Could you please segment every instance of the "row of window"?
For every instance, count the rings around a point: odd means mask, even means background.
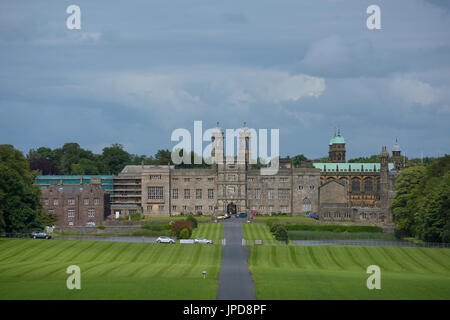
[[[343,217],[344,218],[352,218],[352,214],[348,212],[346,212],[342,214],[339,212],[332,213],[328,212],[326,213],[324,213],[323,216],[325,218],[339,218]]]
[[[179,181],[179,178],[177,177],[172,177],[172,181],[177,182],[175,181]],[[208,182],[213,182],[214,180],[214,178],[210,177],[208,178],[207,179]],[[183,178],[184,182],[190,182],[191,178]],[[200,178],[198,177],[194,179],[197,181],[202,181],[203,178]]]
[[[75,210],[73,209],[68,209],[68,218],[74,218],[75,216]],[[88,217],[95,217],[95,209],[88,209]]]
[[[326,212],[328,213],[324,213],[323,216],[325,218],[342,218],[340,217],[347,218],[352,218],[352,214],[348,212],[342,214],[338,212],[333,212],[335,213]],[[369,213],[363,212],[361,213],[360,214],[360,219],[366,219],[370,218],[371,219],[375,219],[377,218],[377,214],[375,213]]]
[[[199,205],[198,205],[196,206],[195,207],[195,212],[202,212],[203,210],[203,206]],[[158,211],[161,212],[163,212],[165,207],[164,205],[159,205],[158,207]],[[187,211],[187,207],[188,206],[184,205],[180,207],[182,212],[186,212]],[[153,206],[147,206],[147,212],[153,212]],[[177,205],[172,205],[172,211],[176,212],[179,207],[175,206]],[[208,210],[211,211],[213,211],[213,206],[208,206]]]
[[[153,199],[162,200],[164,197],[164,187],[160,186],[150,186],[152,187],[148,187],[148,199]],[[195,199],[202,199],[203,197],[203,190],[201,189],[195,189]],[[179,189],[172,189],[172,199],[179,199]],[[191,189],[184,189],[184,199],[191,199]],[[208,199],[214,199],[214,189],[208,189],[207,194]]]
[[[249,189],[248,192],[248,199],[261,199],[262,194],[260,189]],[[290,189],[278,189],[278,199],[289,199],[290,197]],[[267,191],[267,198],[270,199],[275,199],[275,191],[274,189],[270,189],[268,190]]]
[[[266,207],[262,205],[258,207],[256,206],[252,206],[251,209],[253,210],[257,210],[259,209],[260,211],[267,210],[264,208]],[[288,206],[280,206],[280,211],[284,213],[285,211],[287,214],[288,210]],[[274,211],[274,206],[268,206],[267,209],[269,211]]]
[[[315,180],[316,176],[305,176],[299,175],[298,178],[299,181],[305,181],[303,182],[309,181],[311,182]],[[262,177],[258,179],[263,182],[275,182],[277,178],[273,177]],[[279,182],[287,182],[289,181],[289,177],[279,177]],[[257,181],[258,178],[253,177],[249,177],[248,180],[248,182],[253,182]]]
[[[376,191],[379,192],[380,190],[380,182],[378,179],[376,184],[372,178],[368,178],[364,179],[361,183],[361,180],[357,178],[353,178],[351,181],[351,188],[352,192],[361,192],[361,186],[363,186],[365,192],[373,192],[374,190],[374,183],[376,186]],[[347,183],[347,179],[343,178],[342,177],[339,181],[344,182],[342,183]],[[328,181],[334,180],[332,179],[328,179]]]
[[[67,199],[67,204],[70,205],[75,205],[75,199],[73,198],[69,198],[71,199]],[[90,205],[90,200],[89,198],[85,198],[84,200],[83,198],[83,204],[86,205]],[[53,200],[53,204],[54,206],[59,205],[59,200],[58,198],[54,198]],[[97,198],[93,199],[93,205],[98,205],[100,202],[101,201]],[[45,205],[49,205],[49,199],[45,197],[44,202]]]

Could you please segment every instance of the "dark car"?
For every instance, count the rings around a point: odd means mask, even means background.
[[[51,235],[47,234],[43,232],[37,231],[31,233],[31,237],[35,239],[51,239]]]
[[[247,213],[239,213],[235,215],[237,216],[235,217],[247,217]]]

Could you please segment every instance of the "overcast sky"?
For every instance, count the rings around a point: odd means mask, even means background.
[[[176,143],[170,141],[172,131],[178,128],[193,130],[194,120],[203,120],[203,129],[212,128],[219,120],[223,128],[239,128],[245,120],[251,128],[280,128],[280,155],[302,154],[313,158],[327,155],[329,140],[338,126],[346,140],[348,158],[380,153],[382,144],[391,150],[396,136],[406,156],[439,155],[450,152],[450,1],[440,0],[320,0],[238,0],[193,0],[127,1],[75,0],[35,1],[1,0],[0,5],[0,143],[8,143],[23,151],[44,146],[55,148],[66,142],[78,142],[82,147],[98,152],[112,143],[122,143],[128,152],[149,155],[161,148],[172,148]],[[81,30],[68,30],[66,9],[71,3],[81,7]],[[367,30],[367,6],[377,4],[381,9],[381,30]]]

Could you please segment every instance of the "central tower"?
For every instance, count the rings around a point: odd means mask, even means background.
[[[244,121],[244,127],[234,131],[232,136],[228,136],[229,134],[228,129],[226,139],[234,139],[238,137],[237,156],[226,156],[224,150],[224,137],[223,132],[218,124],[212,138],[213,142],[213,154],[212,154],[217,172],[217,203],[216,208],[217,212],[221,213],[225,212],[230,213],[242,212],[247,210],[247,172],[250,168],[250,160],[251,132]]]

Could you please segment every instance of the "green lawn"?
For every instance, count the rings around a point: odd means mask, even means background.
[[[277,240],[276,241],[273,235],[270,231],[268,226],[260,224],[243,224],[243,229],[244,237],[247,241],[247,245],[253,245],[255,240],[262,240],[263,245],[285,245],[285,243]]]
[[[252,272],[255,283],[256,295],[258,299],[450,299],[450,249],[442,249],[381,247],[319,246],[252,246],[249,261],[249,266]],[[365,270],[370,265],[378,265],[381,269],[381,290],[369,290],[366,286],[366,281],[369,276]]]
[[[341,232],[319,231],[296,230],[294,231],[288,231],[288,236],[290,240],[343,240],[366,239],[373,239],[391,241],[396,241],[398,240],[393,233],[385,233],[363,232]]]
[[[217,279],[220,269],[222,246],[218,245],[180,245],[92,241],[21,239],[0,239],[0,299],[215,299],[217,295]],[[78,265],[81,269],[81,290],[67,290],[66,285],[66,268],[71,265]],[[207,279],[203,279],[201,273],[204,269],[208,273]]]
[[[192,239],[199,238],[204,238],[208,239],[213,240],[214,243],[218,243],[220,244],[223,237],[223,223],[209,223],[207,224],[198,224],[198,226],[193,232],[191,237]]]

